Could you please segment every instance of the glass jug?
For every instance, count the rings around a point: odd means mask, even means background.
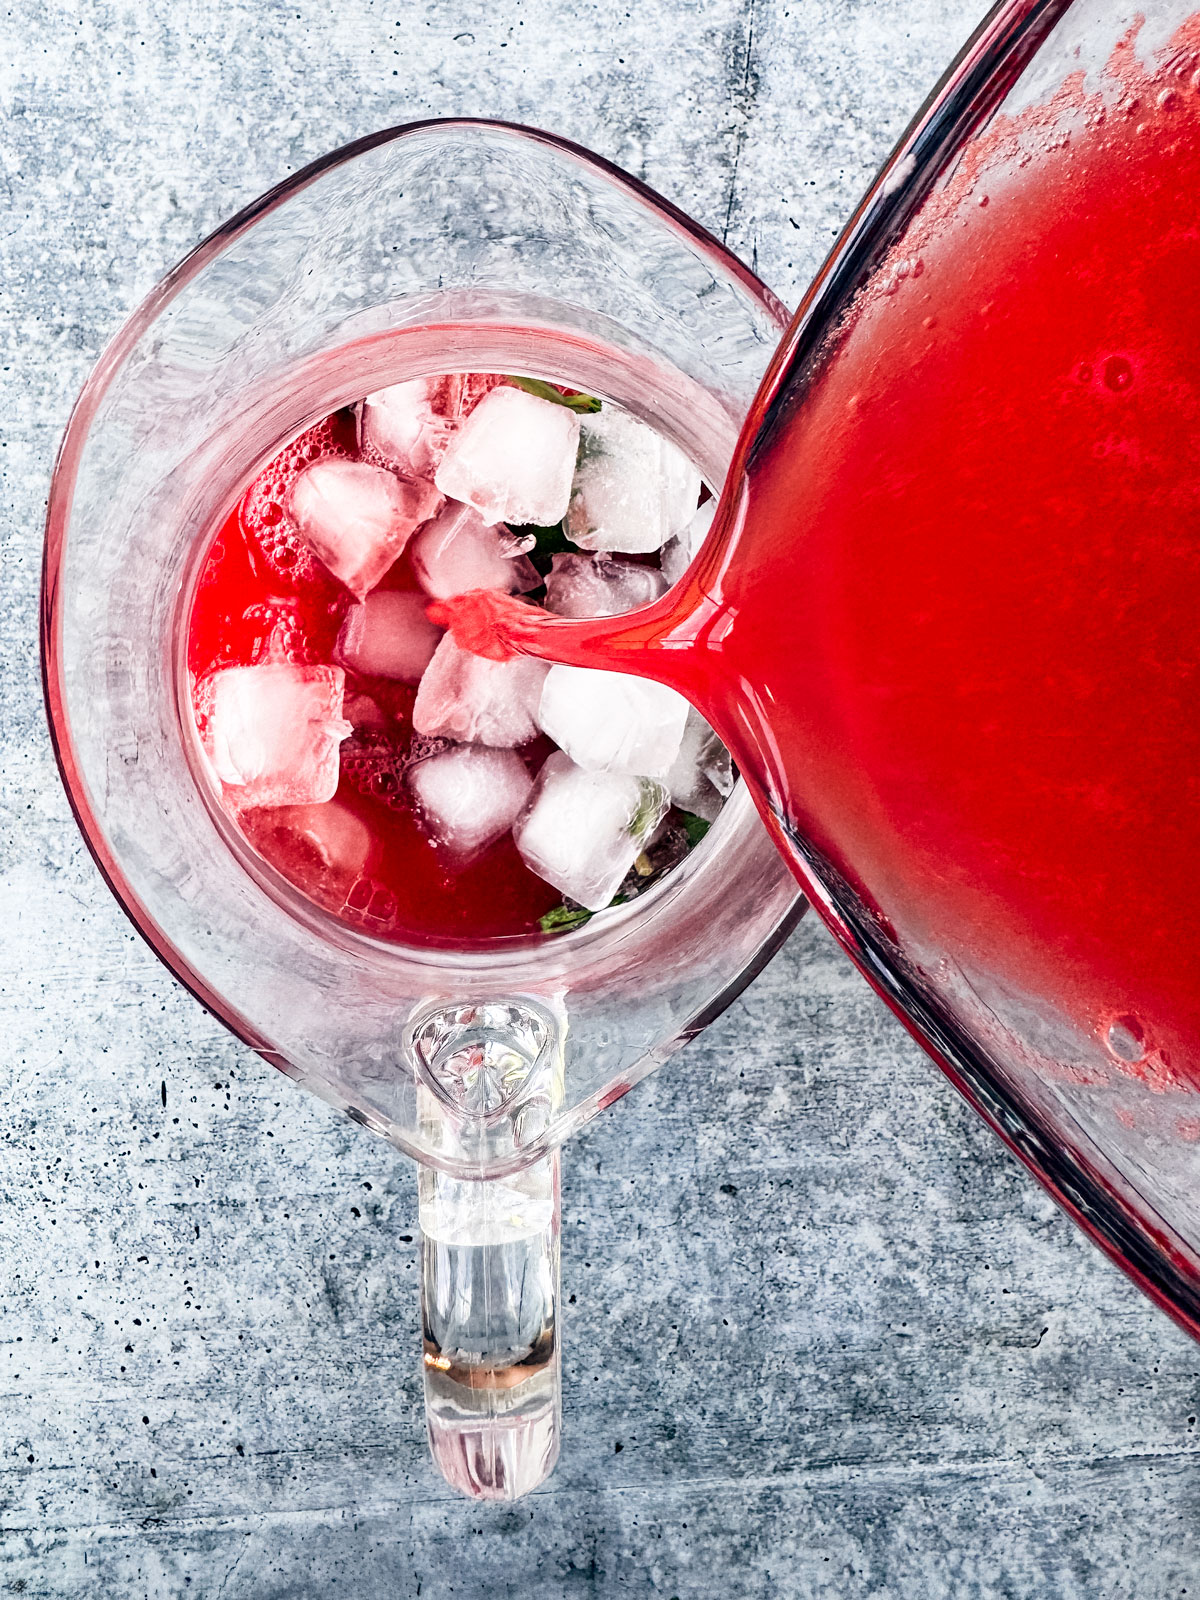
[[[454,627],[484,653],[512,647],[559,661],[649,675],[688,694],[730,746],[797,878],[858,967],[960,1089],[1096,1242],[1193,1335],[1200,1335],[1200,852],[1197,848],[1200,730],[1195,612],[1200,592],[1200,320],[1194,287],[1200,274],[1200,15],[1193,0],[1007,0],[990,14],[896,148],[809,291],[751,409],[709,538],[678,586],[651,607],[611,621],[567,621],[467,596]]]
[[[258,857],[218,804],[194,736],[184,650],[185,620],[206,541],[263,459],[328,412],[386,384],[436,371],[494,371],[561,380],[638,412],[690,453],[715,491],[723,478],[749,404],[787,321],[782,307],[722,246],[633,180],[577,148],[530,130],[474,121],[414,125],[363,140],[309,167],[225,225],[163,281],[108,348],[80,396],[62,446],[49,501],[43,599],[43,657],[50,726],[70,802],[99,867],[140,932],[192,993],[273,1065],[419,1161],[424,1384],[431,1449],[447,1480],[471,1495],[513,1499],[552,1470],[560,1438],[559,1145],[669,1056],[742,990],[786,936],[804,905],[739,783],[705,840],[672,872],[635,901],[555,938],[494,940],[485,949],[414,948],[385,943],[327,917]]]

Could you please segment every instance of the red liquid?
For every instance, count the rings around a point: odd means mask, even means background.
[[[366,825],[372,842],[362,873],[327,872],[289,823],[287,811],[261,808],[242,813],[241,826],[260,854],[325,908],[377,936],[408,943],[448,941],[460,947],[481,939],[540,933],[538,918],[563,901],[560,893],[527,869],[508,834],[464,867],[448,859],[420,827],[402,776],[403,758],[411,739],[415,685],[346,674],[347,719],[353,721],[354,697],[367,695],[385,712],[387,725],[378,738],[354,737],[342,746],[341,776],[335,800]],[[256,665],[270,658],[317,664],[332,662],[335,642],[352,597],[308,552],[282,512],[290,482],[307,463],[326,455],[357,455],[353,415],[344,411],[304,435],[262,473],[216,536],[203,568],[188,628],[188,666],[195,682],[219,667]],[[415,590],[419,586],[402,556],[379,587]],[[552,746],[540,739],[520,753],[534,774]]]
[[[924,971],[946,956],[987,1004],[1043,1017],[1052,1055],[1071,1048],[1056,1012],[1081,1035],[1104,1038],[1116,1017],[1141,1036],[1147,1072],[1200,1074],[1200,697],[1197,678],[1200,595],[1200,109],[1191,56],[1150,81],[1124,51],[1124,107],[1100,105],[1067,90],[1054,117],[992,131],[883,269],[821,381],[752,476],[743,535],[725,558],[719,593],[739,622],[719,647],[720,669],[756,686],[755,740],[767,752],[766,779],[780,814],[845,876]],[[1021,168],[1008,150],[1023,138],[1039,153]],[[921,275],[895,276],[896,262],[921,263]],[[1052,149],[1054,131],[1070,126],[1070,140]],[[769,563],[778,581],[756,581]]]
[[[678,686],[705,712],[751,780],[803,882],[806,865],[854,902],[897,969],[1004,1057],[1086,1070],[1113,1061],[1156,1085],[1200,1086],[1200,97],[1195,18],[1148,74],[1127,41],[1111,61],[1103,98],[1070,81],[1052,105],[994,125],[962,159],[853,308],[815,384],[758,453],[696,567],[675,592],[625,626],[500,620],[501,632],[554,659],[640,670]]]

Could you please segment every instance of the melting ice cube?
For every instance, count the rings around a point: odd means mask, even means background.
[[[730,754],[715,733],[697,711],[690,707],[679,752],[666,777],[666,784],[675,805],[710,822],[715,821],[724,799],[732,791],[734,780]]]
[[[657,550],[684,528],[695,511],[701,487],[700,475],[687,458],[658,432],[626,412],[609,406],[583,420],[579,461],[575,475],[567,521],[567,534],[572,541],[583,549],[623,553],[647,553]]]
[[[580,434],[580,418],[570,409],[507,385],[494,389],[482,399],[452,439],[434,479],[442,494],[475,507],[485,523],[552,524],[561,520],[567,510]]]
[[[575,618],[616,616],[649,604],[665,592],[667,581],[653,568],[600,555],[563,554],[553,557],[551,572],[546,581],[546,609],[561,616]]]
[[[200,691],[207,710],[204,746],[213,768],[238,807],[310,805],[332,800],[339,782],[339,746],[352,730],[343,717],[344,672],[338,667],[304,667],[283,663],[270,663],[256,666],[228,668],[211,675]]]
[[[413,711],[413,727],[418,734],[445,737],[463,743],[477,743],[500,748],[514,748],[534,738],[538,730],[536,717],[542,686],[548,671],[545,663],[524,656],[497,663],[460,650],[448,633],[441,641],[421,681]]]
[[[461,379],[431,376],[403,382],[367,395],[359,409],[359,436],[362,449],[374,453],[409,477],[429,477],[436,470],[456,424]]]
[[[594,912],[608,905],[629,870],[667,811],[668,797],[662,785],[650,779],[612,772],[583,770],[560,752],[549,757],[539,775],[527,813],[514,829],[516,844],[527,865],[570,899]]]
[[[511,593],[526,593],[540,585],[541,577],[504,526],[486,524],[473,507],[451,502],[417,534],[409,550],[414,573],[428,594],[443,600],[478,589],[493,589]]]
[[[384,733],[391,727],[391,720],[375,698],[364,693],[352,693],[345,697],[343,710],[345,718],[350,722],[356,735],[363,732]],[[346,753],[343,748],[343,760]]]
[[[246,832],[260,852],[291,880],[319,901],[338,905],[366,867],[371,848],[371,834],[366,824],[344,805],[335,800],[324,804],[296,805],[258,809],[246,814]]]
[[[652,681],[620,673],[556,665],[547,672],[537,715],[541,727],[579,766],[664,779],[678,755],[689,710],[687,701],[671,689]]]
[[[713,523],[718,503],[715,497],[699,507],[684,529],[663,548],[660,565],[667,583],[672,585],[679,580],[698,552]]]
[[[420,761],[410,769],[409,782],[429,834],[458,862],[463,864],[509,830],[527,802],[533,784],[524,763],[514,750],[466,744]]]
[[[426,615],[427,600],[423,594],[409,592],[375,591],[349,610],[336,646],[336,657],[344,666],[361,675],[395,679],[411,683],[418,682],[433,656],[442,632]]]
[[[436,510],[441,497],[429,482],[405,482],[389,471],[366,462],[326,459],[307,468],[297,479],[291,493],[291,510],[299,529],[321,562],[360,600],[377,584],[399,555],[415,529]]]

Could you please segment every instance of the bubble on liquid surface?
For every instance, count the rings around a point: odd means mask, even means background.
[[[341,773],[360,794],[397,811],[408,811],[409,803],[404,779],[409,759],[400,742],[386,729],[377,731],[359,729],[343,743],[340,751]],[[361,910],[366,908],[365,898]]]
[[[1146,1045],[1141,1025],[1135,1017],[1125,1015],[1112,1019],[1105,1034],[1105,1043],[1111,1054],[1122,1064],[1133,1065],[1142,1061],[1146,1054]]]
[[[345,458],[350,452],[352,440],[348,424],[341,413],[334,413],[293,441],[260,472],[246,492],[241,505],[241,522],[253,546],[272,574],[290,589],[329,580],[301,535],[286,507],[293,483],[303,470],[314,462],[326,458]]]
[[[242,622],[255,633],[250,655],[255,662],[273,660],[300,665],[308,665],[309,653],[303,622],[295,605],[282,602],[263,602],[251,606],[244,612]]]

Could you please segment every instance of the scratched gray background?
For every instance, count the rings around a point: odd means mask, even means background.
[[[410,1165],[304,1096],[223,1034],[160,970],[114,909],[72,827],[44,735],[34,654],[40,522],[52,456],[71,401],[103,343],[160,274],[218,221],[296,167],[347,139],[405,119],[467,112],[531,121],[567,134],[636,172],[724,237],[792,302],[878,161],[976,16],[946,0],[478,0],[418,7],[409,0],[83,0],[75,7],[23,0],[3,12],[0,489],[0,979],[4,993],[0,1171],[0,1593],[67,1598],[579,1595],[1157,1598],[1198,1592],[1197,1475],[1200,1352],[1099,1259],[963,1109],[811,923],[708,1036],[569,1147],[565,1199],[567,1447],[551,1484],[513,1509],[479,1507],[451,1498],[425,1457],[417,1356],[414,1177]]]

